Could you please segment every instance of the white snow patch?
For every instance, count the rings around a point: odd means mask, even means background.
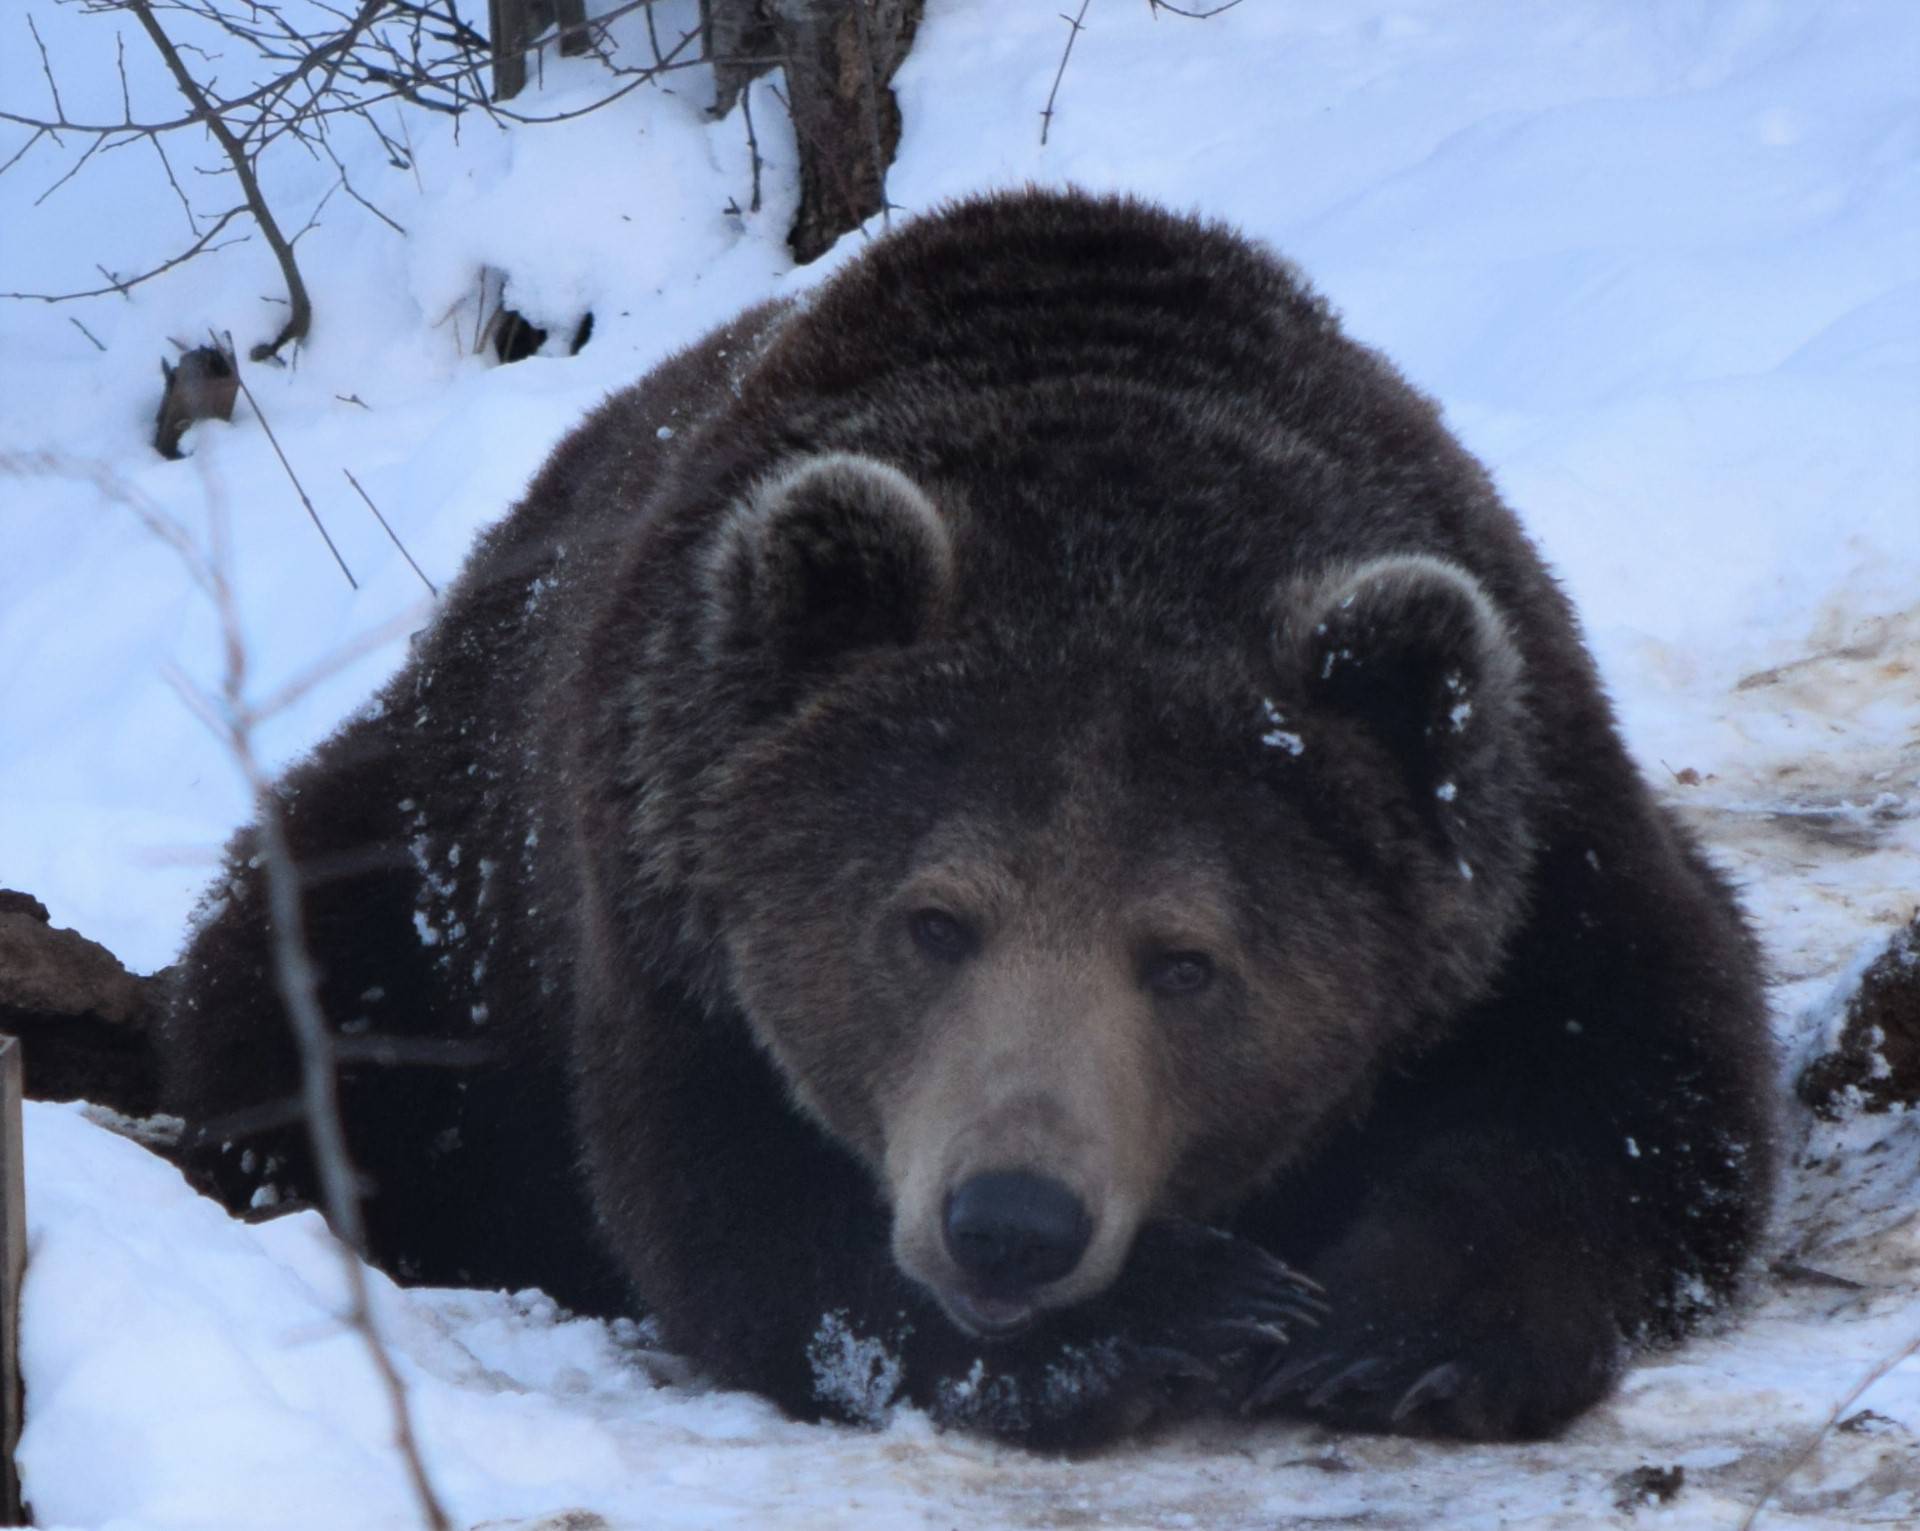
[[[878,1338],[858,1334],[852,1329],[844,1312],[824,1314],[807,1349],[818,1399],[844,1409],[855,1418],[877,1425],[885,1421],[899,1392],[903,1377],[900,1359]]]
[[[1304,741],[1301,735],[1285,727],[1285,719],[1271,699],[1262,699],[1263,719],[1269,726],[1261,736],[1262,745],[1271,749],[1279,749],[1294,757],[1304,753]]]

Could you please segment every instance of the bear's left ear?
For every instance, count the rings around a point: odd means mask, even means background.
[[[1480,808],[1519,809],[1517,786],[1530,776],[1524,664],[1508,623],[1475,577],[1455,563],[1426,554],[1385,556],[1337,569],[1284,593],[1275,636],[1275,660],[1291,691],[1303,701],[1308,717],[1339,713],[1359,724],[1390,752],[1421,817],[1436,828],[1457,829]]]
[[[864,455],[838,452],[809,456],[756,486],[719,527],[705,571],[708,651],[717,655],[770,648],[784,668],[805,670],[866,648],[910,645],[932,629],[947,601],[954,557],[948,527],[924,492],[899,469]]]

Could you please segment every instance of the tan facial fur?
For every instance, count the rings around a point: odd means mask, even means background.
[[[883,1169],[895,1214],[894,1254],[902,1269],[944,1300],[965,1283],[944,1248],[942,1224],[947,1195],[972,1176],[995,1171],[1027,1171],[1058,1180],[1079,1196],[1093,1222],[1092,1243],[1074,1270],[1038,1294],[1040,1306],[1065,1306],[1103,1290],[1116,1276],[1174,1155],[1172,1124],[1157,1081],[1160,1064],[1151,1030],[1156,1020],[1123,961],[1102,959],[1106,954],[1060,951],[1024,932],[1008,932],[989,948],[927,1018],[921,1055],[896,1094],[881,1103],[886,1147]]]

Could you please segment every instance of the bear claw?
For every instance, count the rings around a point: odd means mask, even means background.
[[[1373,1391],[1378,1387],[1381,1374],[1389,1368],[1384,1358],[1366,1357],[1349,1364],[1321,1382],[1305,1399],[1308,1408],[1319,1408],[1345,1394],[1354,1391]]]
[[[1338,1356],[1322,1352],[1292,1359],[1276,1359],[1251,1389],[1243,1407],[1248,1412],[1273,1404],[1295,1392],[1302,1391],[1329,1373],[1338,1362]]]
[[[1132,1348],[1132,1353],[1143,1369],[1163,1379],[1196,1381],[1210,1385],[1220,1382],[1218,1369],[1205,1360],[1186,1351],[1169,1346],[1137,1345]]]
[[[1426,1404],[1451,1400],[1459,1393],[1466,1379],[1465,1369],[1458,1362],[1448,1361],[1435,1366],[1424,1373],[1400,1396],[1389,1417],[1392,1423],[1398,1424]]]
[[[1316,1285],[1256,1244],[1202,1225],[1165,1219],[1144,1228],[1126,1277],[1113,1295],[1118,1323],[1150,1370],[1157,1364],[1147,1359],[1170,1350],[1187,1356],[1206,1371],[1206,1380],[1226,1388],[1238,1388],[1227,1378],[1244,1377],[1246,1366],[1290,1344],[1298,1328],[1317,1327],[1328,1311]],[[1180,1375],[1199,1377],[1200,1372],[1189,1370]]]

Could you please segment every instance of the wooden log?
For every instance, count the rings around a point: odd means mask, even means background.
[[[11,1526],[25,1525],[15,1455],[23,1420],[23,1396],[19,1349],[20,1297],[26,1257],[26,1239],[22,1117],[23,1082],[22,1051],[17,1039],[0,1037],[0,1523]]]
[[[161,359],[164,382],[163,397],[158,411],[153,444],[163,457],[177,461],[182,455],[178,444],[187,429],[199,419],[231,420],[237,396],[239,379],[233,355],[221,346],[207,345],[185,351],[176,367]]]

